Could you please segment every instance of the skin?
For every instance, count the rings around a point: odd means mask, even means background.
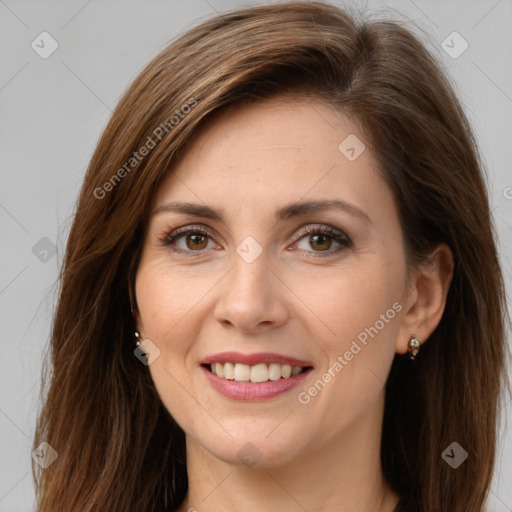
[[[179,511],[261,511],[264,503],[265,510],[358,512],[393,511],[399,497],[384,483],[380,463],[381,425],[384,407],[384,386],[395,353],[405,353],[411,333],[424,342],[440,322],[454,266],[449,248],[442,244],[433,251],[430,263],[412,269],[407,266],[403,235],[391,190],[378,173],[378,164],[363,133],[349,120],[323,103],[283,97],[234,108],[209,121],[196,135],[160,187],[154,199],[153,211],[172,201],[187,201],[223,210],[223,222],[164,210],[151,215],[136,279],[137,323],[139,331],[159,348],[160,354],[148,367],[163,403],[186,433],[189,492]],[[242,402],[226,398],[211,387],[199,365],[205,357],[228,350],[246,353],[273,352],[312,362],[313,370],[299,387],[262,402]],[[401,309],[364,347],[305,405],[298,400],[298,393],[306,391],[343,356],[364,329],[374,325],[397,302]],[[274,211],[295,201],[339,199],[359,208],[369,219],[334,209],[276,221]],[[173,244],[184,252],[174,252],[161,241],[178,227],[207,227],[215,236],[207,239],[183,236]],[[300,226],[331,226],[349,237],[353,245],[345,247],[331,237],[296,236]],[[367,148],[352,162],[337,147],[349,134],[356,134]],[[244,260],[235,249],[250,235],[264,250],[251,264]],[[237,454],[248,442],[256,447],[259,460],[252,466],[245,465]]]

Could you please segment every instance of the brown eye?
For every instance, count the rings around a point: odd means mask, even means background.
[[[296,245],[304,239],[308,247],[299,247],[299,250],[310,257],[316,253],[325,253],[325,256],[333,255],[352,245],[351,241],[344,233],[329,226],[306,226],[297,232]],[[208,248],[209,241],[213,239],[215,235],[203,228],[197,227],[187,227],[176,230],[171,233],[163,240],[163,244],[176,252],[200,255]],[[339,245],[331,250],[333,242]]]
[[[208,248],[209,241],[213,238],[213,234],[203,228],[195,227],[191,227],[189,228],[181,228],[174,231],[164,238],[163,243],[165,246],[177,252],[192,253],[196,253],[200,254],[204,250]]]
[[[200,250],[205,248],[208,244],[208,240],[206,236],[197,233],[195,234],[190,234],[186,235],[185,242],[188,248],[192,250]]]
[[[332,255],[352,246],[352,242],[344,233],[329,226],[306,226],[297,232],[296,244],[303,243],[308,246],[298,247],[299,250],[309,256],[316,253],[325,253],[325,256]],[[331,250],[333,242],[338,245]]]
[[[328,236],[320,234],[321,235],[314,235],[310,236],[309,242],[312,248],[316,248],[320,251],[328,250],[331,247],[332,243],[332,239]]]

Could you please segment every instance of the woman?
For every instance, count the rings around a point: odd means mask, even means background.
[[[419,40],[395,22],[356,22],[340,8],[317,2],[291,2],[232,11],[194,27],[162,51],[138,76],[119,103],[99,143],[86,174],[67,247],[51,344],[53,370],[33,446],[47,442],[58,455],[53,463],[36,472],[39,511],[236,511],[284,510],[482,512],[494,466],[499,391],[504,380],[504,293],[488,199],[475,140],[447,78]]]

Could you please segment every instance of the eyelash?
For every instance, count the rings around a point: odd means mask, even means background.
[[[305,251],[302,249],[298,250],[312,258],[311,254],[319,254],[313,257],[328,257],[343,251],[343,250],[352,246],[351,240],[344,233],[329,226],[322,225],[318,226],[305,226],[299,229],[293,243],[297,242],[307,235],[313,236],[318,235],[328,236],[341,245],[334,250],[322,251]],[[215,235],[209,230],[203,227],[197,226],[195,227],[187,227],[178,229],[165,236],[162,240],[162,244],[175,252],[182,253],[186,253],[197,257],[203,255],[205,249],[195,251],[179,249],[173,245],[177,240],[186,235],[193,234],[197,234],[214,239]]]

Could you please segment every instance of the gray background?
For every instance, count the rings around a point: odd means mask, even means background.
[[[0,512],[33,511],[34,490],[30,468],[32,439],[39,402],[39,383],[55,299],[56,282],[75,200],[89,160],[100,135],[120,95],[143,67],[173,37],[196,23],[228,8],[259,3],[239,0],[139,1],[102,1],[96,0],[46,1],[0,0],[0,124],[1,158],[0,217],[1,249],[0,300],[2,356],[0,362]],[[491,202],[495,216],[507,285],[510,290],[510,254],[512,215],[511,129],[512,105],[511,34],[512,0],[450,1],[407,0],[358,2],[351,0],[352,8],[366,7],[366,11],[382,10],[401,20],[413,20],[421,36],[448,69],[476,132],[487,167]],[[489,503],[489,511],[512,511],[512,432],[504,422],[498,462]],[[447,54],[441,43],[456,30],[470,46],[457,59]],[[46,30],[58,43],[58,49],[45,60],[30,46]],[[512,403],[507,396],[503,402],[504,418],[512,419]],[[452,53],[462,50],[462,40],[448,38]]]

